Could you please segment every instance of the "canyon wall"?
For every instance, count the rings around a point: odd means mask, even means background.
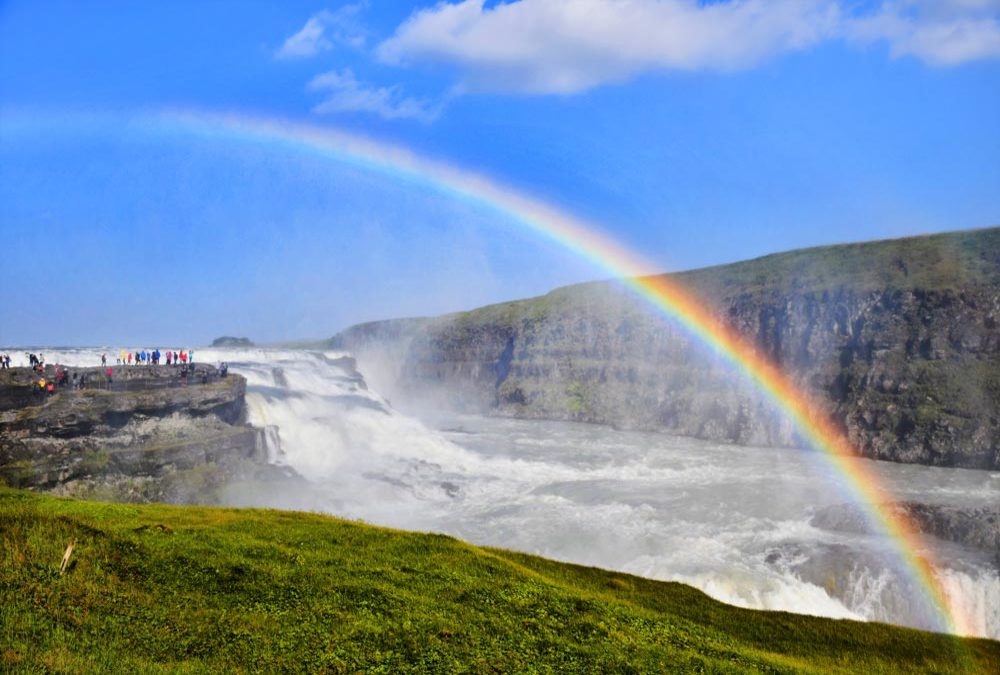
[[[100,368],[73,368],[72,372],[87,379],[84,388],[61,387],[51,394],[38,391],[38,374],[25,367],[0,371],[0,480],[10,486],[42,489],[64,494],[127,501],[211,501],[211,491],[220,485],[267,470],[264,432],[245,423],[245,379],[235,374],[221,379],[209,365],[197,365],[183,378],[176,367],[115,367],[111,383]],[[49,380],[56,376],[51,365],[45,374]]]
[[[734,264],[669,276],[697,296],[718,320],[748,339],[822,409],[862,455],[896,462],[1000,469],[1000,228],[794,251]],[[566,287],[538,297],[435,318],[391,320],[354,326],[332,338],[328,346],[353,352],[368,380],[401,401],[516,417],[573,420],[664,431],[714,440],[753,445],[799,445],[794,428],[748,379],[689,332],[619,284],[608,281]]]

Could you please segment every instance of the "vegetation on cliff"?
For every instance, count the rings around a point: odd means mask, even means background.
[[[476,547],[445,536],[394,531],[317,515],[274,511],[83,502],[0,488],[0,670],[7,672],[217,672],[221,671],[396,672],[659,672],[676,669],[721,672],[997,672],[1000,668],[1000,642],[956,638],[884,625],[740,609],[719,603],[690,587],[557,562],[502,550]],[[68,542],[76,542],[65,576],[58,570]]]
[[[707,304],[721,320],[756,344],[823,408],[862,454],[873,458],[947,466],[1000,468],[1000,228],[815,248],[672,275]],[[334,336],[330,345],[357,353],[363,371],[370,362],[395,362],[399,389],[390,393],[396,401],[411,393],[441,401],[503,415],[597,422],[632,428],[659,429],[711,440],[757,445],[790,445],[798,442],[793,430],[748,383],[702,348],[693,337],[661,317],[614,282],[594,282],[557,289],[541,297],[504,303],[430,319],[397,320],[359,325]]]

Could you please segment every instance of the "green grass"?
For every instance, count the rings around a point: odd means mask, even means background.
[[[881,290],[920,288],[929,291],[954,291],[977,285],[994,285],[1000,281],[1000,227],[903,238],[817,247],[774,254],[742,262],[681,273],[677,276],[682,282],[710,295],[779,291],[784,292],[817,293],[847,290],[859,293]]]
[[[494,549],[475,547],[445,536],[394,531],[317,515],[274,511],[83,502],[0,488],[0,672],[250,672],[660,672],[668,670],[727,672],[1000,672],[1000,642],[954,638],[889,626],[738,609],[718,603],[691,588]],[[69,571],[60,578],[57,569],[67,542],[78,540]]]

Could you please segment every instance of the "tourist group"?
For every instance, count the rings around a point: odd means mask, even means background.
[[[122,350],[116,361],[118,365],[159,365],[164,356],[159,349],[151,350],[144,349],[133,352]],[[194,363],[193,350],[168,351],[165,356],[165,365],[185,365]],[[106,353],[101,355],[102,365],[107,365]]]

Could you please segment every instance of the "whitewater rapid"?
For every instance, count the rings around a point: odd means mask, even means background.
[[[307,484],[266,483],[228,492],[227,503],[314,510],[393,527],[443,532],[477,543],[516,549],[556,559],[619,570],[653,578],[688,583],[725,602],[741,606],[933,628],[921,602],[921,590],[896,568],[889,542],[872,533],[827,530],[813,524],[817,511],[850,502],[840,482],[807,452],[787,449],[732,446],[654,433],[628,432],[592,425],[437,414],[423,420],[402,413],[365,383],[339,353],[257,349],[225,350],[194,349],[198,361],[223,362],[248,379],[249,422],[267,428],[272,462],[289,465],[308,480]],[[953,603],[965,607],[970,634],[1000,639],[1000,578],[995,560],[980,552],[927,537],[942,566],[935,572]],[[870,465],[898,499],[972,508],[1000,503],[1000,473],[874,462]],[[46,352],[46,359],[87,366],[99,362],[100,351]]]

